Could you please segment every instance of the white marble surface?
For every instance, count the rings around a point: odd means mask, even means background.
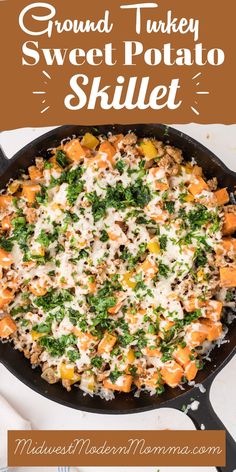
[[[34,429],[160,429],[164,428],[179,429],[193,429],[194,427],[190,419],[183,413],[170,409],[159,410],[138,414],[112,417],[114,416],[99,415],[80,412],[64,407],[42,397],[28,388],[10,374],[4,367],[0,364],[0,391],[19,412],[22,416],[30,421]],[[229,126],[219,125],[191,125],[173,125],[201,142],[216,153],[225,163],[229,167],[236,171],[236,125]],[[211,399],[213,407],[232,435],[236,439],[236,355],[227,366],[220,373],[215,380],[211,392]],[[42,134],[51,128],[32,129],[28,128],[0,133],[0,143],[9,159],[16,151],[36,137]],[[212,472],[214,468],[186,468],[184,472]],[[177,468],[161,468],[161,472],[179,472],[183,469]],[[93,468],[85,468],[87,472],[94,472]],[[139,472],[144,472],[146,468],[139,468]],[[156,472],[157,468],[148,469]],[[95,470],[102,472],[101,468]],[[128,469],[132,472],[136,469]],[[110,467],[109,472],[114,470]],[[119,468],[114,468],[118,472]],[[119,469],[124,472],[124,468]]]

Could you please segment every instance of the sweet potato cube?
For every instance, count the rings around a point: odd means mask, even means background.
[[[10,195],[0,195],[0,209],[4,209],[3,210],[8,208],[8,207],[12,202],[13,201],[13,197]]]
[[[236,238],[229,237],[227,238],[223,238],[219,246],[218,246],[216,251],[218,255],[221,255],[225,253],[227,254],[232,253],[236,253]]]
[[[42,177],[43,176],[42,171],[35,166],[30,166],[28,169],[29,175],[31,180],[40,180]]]
[[[191,162],[188,162],[185,166],[181,166],[181,169],[185,171],[188,174],[192,174],[198,177],[200,176],[201,177],[203,172],[201,167],[197,165],[192,165]]]
[[[201,177],[203,172],[202,169],[203,168],[197,165],[194,165],[192,168],[192,172],[194,175],[199,177],[199,176]]]
[[[161,351],[157,348],[153,346],[149,347],[145,347],[143,351],[146,356],[151,357],[161,357],[162,355]]]
[[[187,367],[186,366],[190,361],[191,351],[188,346],[184,347],[184,348],[179,345],[173,354],[174,359],[183,367]]]
[[[231,288],[236,287],[236,267],[221,267],[220,270],[220,280],[221,286],[227,288]]]
[[[14,295],[12,291],[8,289],[2,289],[0,293],[0,309],[7,305],[14,299]]]
[[[191,323],[187,329],[187,333],[189,341],[188,342],[191,347],[195,347],[199,346],[207,339],[209,330],[208,327],[198,320],[197,322],[195,322]]]
[[[4,268],[9,268],[13,262],[13,258],[11,254],[12,253],[10,253],[6,251],[1,248],[0,249],[0,266]]]
[[[161,370],[161,374],[162,378],[167,385],[173,388],[177,387],[177,386],[181,381],[182,377],[184,374],[184,372],[182,368],[178,363],[174,361],[170,361],[163,366]]]
[[[213,321],[218,321],[221,319],[221,315],[223,306],[222,302],[217,300],[211,300],[207,303],[206,312],[206,317]]]
[[[22,194],[26,199],[29,204],[33,204],[35,202],[36,198],[36,194],[40,192],[41,188],[41,186],[33,181],[31,182],[28,181],[24,183],[22,187]]]
[[[103,386],[108,389],[116,391],[121,391],[125,393],[126,393],[130,392],[133,378],[132,377],[131,375],[121,375],[114,384],[109,379],[105,379],[103,383]]]
[[[115,163],[115,161],[114,157],[116,153],[116,150],[112,144],[108,141],[103,141],[105,142],[102,142],[99,148],[99,152],[101,153],[105,153],[107,156],[107,158],[112,165],[116,164]]]
[[[185,369],[184,374],[186,378],[189,382],[195,379],[196,375],[197,375],[198,371],[197,365],[195,360],[191,361],[185,366]]]
[[[0,337],[5,338],[9,337],[9,336],[15,332],[17,328],[16,325],[10,316],[6,316],[0,320]]]
[[[155,263],[152,261],[148,259],[147,259],[141,264],[140,265],[139,270],[142,270],[147,278],[153,278],[158,271],[158,269]]]
[[[38,283],[34,283],[36,284],[30,284],[29,287],[29,291],[34,295],[37,297],[39,297],[44,296],[47,292],[48,291],[46,287],[44,286],[42,286]]]
[[[73,332],[78,338],[79,340],[79,346],[81,350],[85,351],[91,347],[97,340],[98,339],[88,332],[86,333],[82,332],[81,330],[76,327],[74,327]]]
[[[224,248],[227,252],[233,251],[236,252],[236,238],[223,238],[222,243],[222,244]]]
[[[93,166],[97,167],[95,168],[105,169],[109,167],[110,166],[110,162],[107,156],[103,154],[98,152],[95,157],[90,157],[86,160],[85,164],[90,167]]]
[[[188,299],[183,301],[183,305],[185,310],[190,313],[204,306],[205,303],[201,300],[193,296],[189,298]]]
[[[51,164],[51,168],[57,172],[60,173],[62,173],[62,168],[57,161],[56,155],[54,155],[47,161]]]
[[[11,217],[8,215],[4,217],[1,222],[1,226],[3,231],[8,231],[11,227],[12,226],[11,223]]]
[[[113,348],[115,344],[117,339],[116,336],[109,334],[111,333],[106,332],[103,337],[98,346],[98,352],[99,354],[106,353],[110,352]]]
[[[118,301],[115,305],[109,308],[108,311],[111,314],[116,314],[120,309],[123,303],[123,301]]]
[[[226,188],[222,188],[214,192],[215,198],[216,196],[217,205],[222,206],[220,205],[224,205],[229,202],[229,196],[228,192]]]
[[[207,184],[202,177],[198,176],[196,176],[193,183],[191,183],[189,187],[189,192],[190,190],[191,194],[195,196],[200,194],[205,190],[209,190],[209,188]]]
[[[222,332],[222,324],[219,320],[218,322],[214,322],[210,320],[202,320],[202,324],[206,327],[208,332],[207,335],[207,339],[210,341],[214,341],[218,339],[221,336]]]
[[[159,372],[154,372],[152,375],[142,380],[140,379],[138,379],[139,385],[138,385],[135,380],[135,384],[139,387],[143,384],[148,387],[152,388],[156,388],[162,384],[163,384],[163,381]]]
[[[65,144],[64,149],[65,153],[66,151],[67,156],[71,161],[76,162],[80,162],[85,156],[85,151],[80,143],[79,139],[74,139]]]
[[[87,285],[88,287],[88,291],[90,294],[94,294],[96,292],[97,286],[96,282],[94,281],[88,281]]]
[[[224,235],[229,235],[233,234],[236,230],[236,214],[234,213],[225,213],[224,217],[223,232]]]
[[[117,134],[119,135],[115,135],[115,141],[113,143],[114,146],[117,151],[119,150],[119,144],[122,140],[124,137],[124,135],[122,134]]]
[[[155,188],[156,190],[163,191],[167,190],[169,187],[169,185],[164,169],[158,167],[154,167],[149,170],[149,174],[152,179],[153,179]]]

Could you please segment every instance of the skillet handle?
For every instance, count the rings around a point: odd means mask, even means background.
[[[0,178],[1,178],[8,167],[10,162],[10,161],[6,156],[1,146],[0,147]]]
[[[226,435],[226,467],[215,467],[220,472],[234,472],[236,468],[236,442],[227,430],[215,412],[211,404],[210,399],[210,391],[213,379],[211,379],[203,383],[206,390],[205,394],[201,393],[196,387],[196,393],[192,389],[189,393],[185,402],[191,404],[193,399],[199,401],[199,407],[195,411],[191,409],[188,411],[188,415],[194,423],[197,429],[202,429],[202,425],[207,430],[221,430],[225,431]],[[183,406],[183,400],[182,405],[177,407],[178,409],[182,409],[181,406]]]

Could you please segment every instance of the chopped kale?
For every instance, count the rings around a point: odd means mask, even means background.
[[[49,352],[52,357],[58,357],[62,356],[65,352],[66,348],[72,345],[72,346],[77,344],[77,339],[75,335],[71,334],[67,335],[63,335],[59,338],[57,338],[57,339],[52,336],[44,336],[39,339],[39,344],[43,347]]]
[[[34,300],[34,304],[39,307],[41,307],[46,313],[49,309],[50,310],[59,306],[63,306],[64,302],[72,301],[73,297],[71,293],[67,290],[65,289],[58,291],[55,288],[54,290],[50,290],[46,295],[38,297]]]
[[[226,302],[231,302],[235,300],[235,292],[231,290],[228,289],[227,294],[226,292],[226,296],[225,298]]]
[[[2,236],[1,238],[0,236],[0,247],[6,251],[9,252],[11,252],[13,248],[14,242],[13,244],[12,238],[7,238]]]
[[[51,240],[49,235],[43,228],[40,233],[40,234],[36,240],[38,242],[43,246],[46,248],[48,248],[51,242]]]
[[[106,215],[106,202],[100,198],[98,196],[96,192],[95,191],[86,195],[88,200],[92,205],[92,212],[94,219],[95,222],[99,221],[102,218]]]
[[[123,173],[125,167],[125,163],[124,161],[120,159],[120,160],[116,162],[115,168],[118,170],[120,174],[124,174]]]
[[[165,278],[167,278],[169,273],[169,267],[165,264],[161,262],[160,262],[158,267],[158,271],[159,275]]]
[[[167,237],[166,235],[162,235],[159,237],[159,241],[161,250],[166,250],[167,244]]]
[[[151,194],[149,189],[147,185],[144,185],[141,179],[137,179],[134,184],[127,187],[124,187],[122,183],[118,183],[113,187],[108,187],[105,198],[101,199],[96,192],[92,192],[87,194],[87,198],[92,205],[92,211],[94,218],[94,222],[98,221],[106,215],[107,208],[114,208],[117,210],[121,210],[130,207],[137,207],[144,208],[148,204],[151,199]]]
[[[194,259],[195,265],[197,268],[200,267],[204,267],[207,263],[207,257],[205,251],[204,252],[201,248],[197,248],[194,255]]]
[[[195,310],[191,313],[189,313],[185,314],[184,319],[184,324],[186,325],[191,324],[191,322],[196,320],[201,317],[202,314],[200,309],[197,309]]]
[[[117,382],[115,381],[117,381],[119,377],[123,375],[123,372],[118,370],[116,366],[114,370],[114,371],[111,372],[109,377],[110,379],[113,384]]]
[[[32,235],[34,231],[34,227],[32,224],[28,224],[23,216],[18,216],[20,217],[17,217],[12,220],[13,228],[13,233],[12,240],[16,240],[20,247],[20,248],[25,254],[27,253],[29,249],[28,244],[28,238]]]
[[[36,325],[33,326],[33,330],[37,332],[38,333],[47,333],[47,334],[51,332],[51,318],[50,321],[44,323],[40,323]]]
[[[66,153],[62,150],[58,150],[56,153],[56,160],[59,165],[63,168],[64,168],[68,165],[68,161],[66,155]]]
[[[167,211],[171,214],[173,214],[175,211],[175,202],[171,201],[166,201],[164,206]]]
[[[109,236],[106,230],[102,230],[101,232],[100,241],[105,242],[107,242],[109,240]]]
[[[36,199],[37,203],[42,204],[47,204],[48,202],[48,195],[47,188],[43,185],[41,185],[41,189],[39,193],[36,194]]]
[[[81,356],[80,355],[79,351],[76,349],[71,349],[67,350],[66,354],[69,359],[70,362],[76,362],[76,360],[80,359]]]
[[[70,205],[74,205],[79,195],[84,189],[84,181],[82,180],[80,180],[75,183],[70,183],[67,189],[67,199]]]
[[[92,366],[96,368],[101,369],[103,363],[103,359],[101,357],[97,356],[95,356],[95,357],[91,359],[91,362]]]
[[[128,269],[130,269],[134,268],[143,256],[145,253],[147,249],[147,244],[145,243],[141,243],[136,254],[136,255],[131,254],[125,246],[121,246],[120,248],[121,252],[120,258],[124,261],[127,261],[128,263]]]

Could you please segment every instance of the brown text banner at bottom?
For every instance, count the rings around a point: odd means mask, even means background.
[[[225,466],[226,455],[225,436],[225,431],[140,431],[114,431],[100,431],[61,431],[47,430],[43,431],[8,431],[8,467],[29,467],[37,466],[41,467],[58,466],[122,466],[126,467],[139,466]]]

